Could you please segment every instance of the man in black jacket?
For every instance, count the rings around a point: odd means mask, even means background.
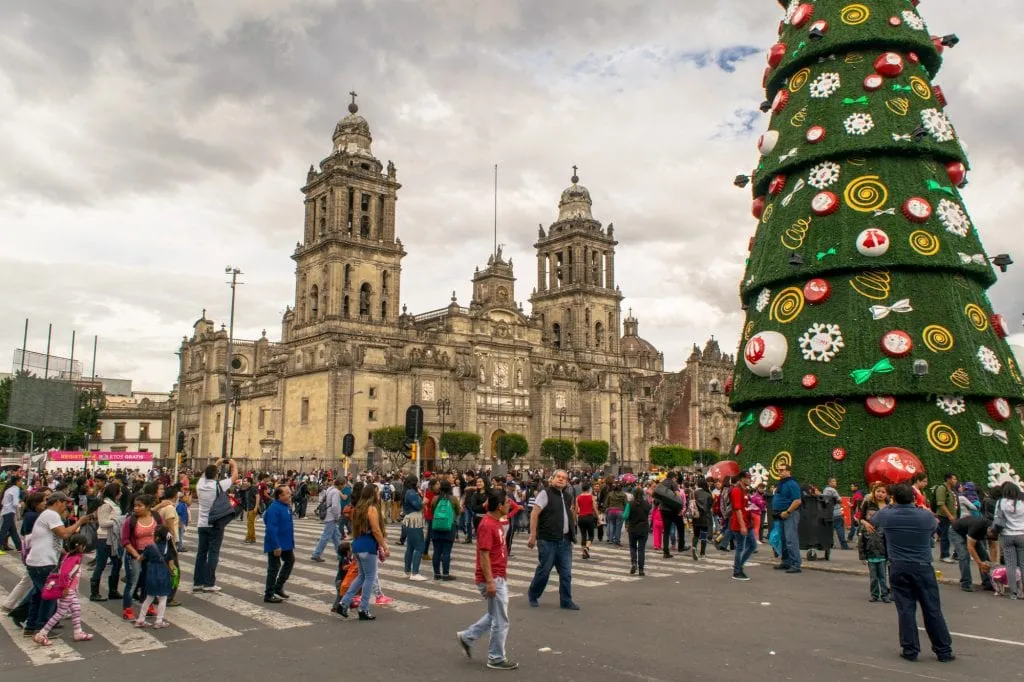
[[[681,497],[679,497],[678,473],[670,470],[663,484],[678,497],[678,506],[670,505],[659,499],[659,513],[661,514],[663,523],[662,538],[663,558],[671,558],[670,547],[670,540],[672,527],[676,527],[677,539],[677,551],[681,552],[686,550],[685,534],[686,530]]]
[[[579,606],[572,600],[571,585],[571,568],[574,539],[575,519],[572,512],[572,496],[567,490],[568,476],[564,470],[556,470],[549,481],[548,487],[539,492],[534,502],[530,520],[530,534],[527,546],[531,549],[539,545],[537,568],[528,590],[528,601],[531,607],[539,606],[538,601],[547,585],[552,567],[557,571],[559,578],[559,599],[561,609],[579,610]]]

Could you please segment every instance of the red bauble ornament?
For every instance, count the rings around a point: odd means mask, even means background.
[[[915,64],[920,64],[920,59],[916,52],[910,51],[907,56],[908,60]]]
[[[816,31],[823,35],[828,32],[829,28],[829,24],[827,20],[821,19],[813,22],[809,27],[809,31]]]
[[[809,127],[805,134],[805,139],[812,144],[817,144],[826,138],[826,132],[825,128],[819,125]]]
[[[947,163],[946,169],[949,179],[955,186],[960,187],[966,179],[967,169],[964,163],[958,161]]]
[[[762,81],[762,88],[767,87],[772,71],[772,67],[766,67],[766,68],[763,74]]]
[[[879,417],[885,417],[889,416],[895,412],[897,403],[896,398],[892,396],[870,396],[865,401],[865,406],[868,412],[873,415]]]
[[[773,69],[779,65],[785,56],[787,51],[787,46],[783,43],[779,42],[771,47],[768,54],[768,64]]]
[[[846,449],[842,447],[837,447],[832,449],[831,455],[833,460],[839,462],[845,460],[847,453]]]
[[[935,97],[937,102],[943,107],[947,106],[947,101],[942,90],[941,86],[936,85],[932,87],[932,91]]]
[[[866,91],[870,92],[874,92],[880,89],[884,84],[884,78],[880,75],[876,73],[871,73],[864,80],[863,86]]]
[[[789,101],[790,97],[790,92],[786,89],[781,89],[776,94],[772,103],[772,112],[777,114],[783,110]]]
[[[903,72],[904,66],[904,60],[900,54],[893,52],[886,52],[877,58],[874,63],[874,68],[877,73],[885,77],[892,78],[898,76]]]
[[[753,216],[757,219],[761,218],[765,207],[766,199],[764,196],[759,196],[753,200],[752,205],[752,212]]]
[[[831,287],[827,280],[816,278],[807,282],[804,287],[804,295],[807,302],[811,304],[820,304],[825,302],[830,298],[831,292]]]
[[[807,374],[802,377],[801,383],[804,388],[810,390],[816,388],[818,384],[818,378],[813,374]]]
[[[791,24],[796,28],[800,28],[806,24],[813,16],[816,7],[811,3],[801,3],[794,12],[791,19]]]
[[[937,52],[941,54],[944,50],[945,46],[942,43],[942,38],[939,36],[931,36],[931,40]]]
[[[768,193],[774,196],[780,194],[785,188],[787,181],[787,176],[783,174],[776,174],[770,182],[768,188]]]
[[[865,465],[865,479],[869,485],[879,481],[889,486],[907,481],[924,468],[919,458],[908,450],[894,446],[888,446],[880,449],[871,455]]]
[[[1006,338],[1009,334],[1009,328],[1003,316],[999,314],[992,314],[990,317],[990,323],[999,338]]]
[[[752,251],[755,245],[756,241],[756,238],[757,237],[753,236],[749,238],[748,245],[748,251]]]
[[[931,218],[933,211],[932,207],[926,198],[914,196],[908,199],[903,203],[902,208],[903,215],[912,222],[919,223],[927,222]]]
[[[1012,409],[1008,401],[1003,398],[996,398],[989,402],[986,406],[987,411],[991,418],[998,421],[1007,421],[1012,415]]]
[[[781,408],[774,406],[766,406],[761,412],[759,416],[759,426],[766,431],[772,432],[777,430],[783,426],[784,418]]]
[[[734,456],[737,456],[742,452],[743,448],[742,444],[736,444],[733,448],[733,452]]]
[[[889,25],[893,27],[897,27],[901,26],[903,22],[901,18],[897,16],[891,16],[888,21]]]
[[[836,212],[840,208],[840,203],[837,195],[829,191],[822,191],[815,195],[811,203],[812,212],[819,217],[823,217],[828,216]]]
[[[740,472],[739,464],[735,461],[727,460],[715,464],[710,467],[707,473],[707,477],[716,480],[720,480],[724,477],[732,477],[738,475]]]
[[[893,330],[883,335],[881,342],[882,351],[889,357],[900,358],[907,356],[913,350],[913,341],[909,334],[901,330]]]
[[[730,395],[732,391],[734,384],[734,376],[730,375],[726,380],[724,386],[724,391],[726,395]]]

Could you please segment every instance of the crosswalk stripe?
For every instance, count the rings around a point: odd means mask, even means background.
[[[123,654],[142,652],[165,648],[165,644],[149,633],[143,630],[135,628],[132,623],[123,619],[110,611],[87,600],[82,599],[82,608],[85,630],[93,632],[107,641]]]
[[[35,666],[71,662],[83,660],[83,656],[61,639],[51,639],[52,645],[48,647],[43,647],[24,636],[22,631],[8,617],[0,617],[0,625],[16,645]],[[8,591],[0,586],[0,598],[7,597]]]
[[[309,626],[310,622],[277,613],[242,599],[234,599],[221,594],[198,592],[191,595],[193,597],[256,621],[274,630],[281,630]]]
[[[170,610],[165,615],[171,624],[196,639],[205,642],[240,636],[242,633],[185,607],[176,607]]]

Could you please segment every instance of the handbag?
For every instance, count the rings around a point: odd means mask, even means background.
[[[221,490],[220,481],[215,480],[215,499],[208,514],[209,525],[212,527],[224,528],[234,516],[234,510],[232,506],[228,495]]]
[[[96,524],[90,523],[83,526],[79,529],[79,533],[85,537],[86,541],[86,552],[91,552],[95,550],[97,544],[98,538]]]
[[[677,494],[662,481],[655,487],[654,496],[658,501],[663,509],[666,509],[672,513],[679,513],[683,508],[681,500]]]

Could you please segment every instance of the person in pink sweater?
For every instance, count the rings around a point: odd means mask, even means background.
[[[764,483],[759,483],[755,490],[750,497],[750,502],[751,506],[757,508],[752,510],[752,523],[757,532],[757,538],[759,543],[764,543],[763,532],[763,521],[767,509],[764,497],[765,488]]]

